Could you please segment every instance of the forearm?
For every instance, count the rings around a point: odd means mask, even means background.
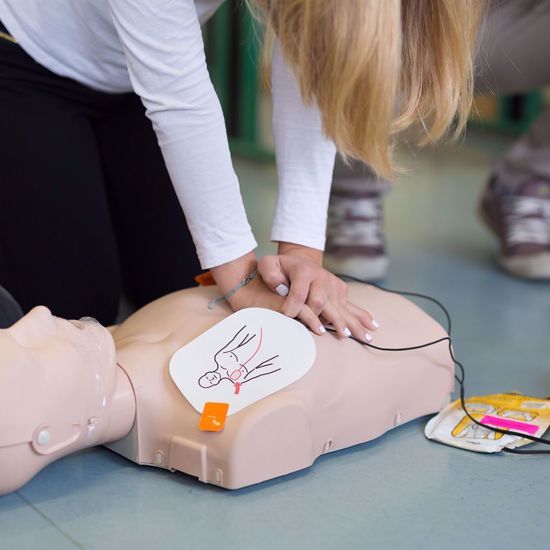
[[[276,48],[273,61],[272,73],[273,89],[273,125],[276,151],[279,193],[271,237],[273,241],[291,242],[320,250],[324,249],[328,203],[336,150],[334,145],[323,133],[321,116],[316,105],[304,105],[298,83],[291,70],[284,62],[280,49]]]
[[[174,2],[159,0],[137,3],[130,0],[109,0],[114,23],[126,56],[128,69],[134,90],[141,98],[155,130],[166,165],[187,220],[202,267],[208,268],[229,262],[250,252],[256,245],[248,223],[240,194],[238,181],[232,165],[222,110],[207,71],[202,37],[194,0],[181,0]],[[152,180],[151,193],[155,192]]]
[[[229,262],[251,252],[256,246],[246,215],[240,192],[238,181],[232,166],[221,112],[218,121],[212,116],[195,116],[194,124],[178,124],[178,128],[158,129],[159,143],[177,195],[182,206],[202,267],[206,269]],[[190,120],[192,116],[182,113],[180,118]],[[198,132],[196,126],[201,126]]]
[[[283,242],[279,242],[278,247],[278,253],[282,255],[286,254],[298,256],[308,259],[314,262],[318,265],[322,265],[323,261],[323,252],[320,250],[297,244],[293,243]]]
[[[234,260],[215,267],[210,270],[222,294],[225,294],[255,270],[257,266],[256,256],[253,251]]]

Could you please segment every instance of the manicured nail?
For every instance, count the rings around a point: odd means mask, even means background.
[[[380,328],[380,324],[375,320],[373,318],[372,323],[372,324],[376,329]]]
[[[326,328],[322,325],[319,326],[319,331],[321,334],[325,334],[326,332]]]
[[[371,342],[373,340],[373,336],[368,333],[365,334],[365,339],[367,342]]]
[[[351,332],[348,327],[345,327],[343,331],[344,336],[349,337],[351,336]]]
[[[289,291],[289,288],[284,284],[279,284],[275,289],[276,293],[283,297],[288,295]]]

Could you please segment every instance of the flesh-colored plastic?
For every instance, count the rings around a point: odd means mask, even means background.
[[[137,401],[136,422],[129,436],[109,447],[135,462],[185,472],[207,482],[231,489],[247,486],[308,467],[321,454],[374,439],[397,425],[426,414],[439,411],[446,404],[453,387],[454,370],[446,342],[417,351],[392,353],[367,349],[355,342],[331,335],[315,336],[317,358],[313,368],[297,382],[227,418],[223,432],[202,432],[197,427],[200,415],[188,403],[172,381],[168,372],[168,363],[174,352],[231,313],[225,304],[208,311],[207,302],[216,295],[216,288],[205,287],[172,294],[145,307],[113,331],[119,362],[132,381]],[[350,285],[351,300],[367,308],[381,325],[372,343],[385,347],[407,347],[446,336],[440,325],[406,299],[364,285]]]
[[[207,304],[217,293],[215,286],[180,291],[153,302],[110,331],[116,344],[116,363],[112,338],[108,331],[90,322],[80,328],[69,322],[52,317],[47,308],[36,308],[10,329],[0,331],[0,495],[17,489],[48,463],[87,446],[105,444],[135,462],[183,472],[232,490],[308,467],[321,454],[373,439],[399,424],[441,409],[447,402],[453,383],[453,368],[446,343],[416,351],[393,353],[369,350],[352,341],[330,335],[314,336],[318,355],[313,368],[299,381],[227,418],[223,432],[207,432],[198,430],[199,414],[188,403],[169,376],[168,364],[175,351],[231,313],[225,304],[208,311]],[[381,324],[373,343],[388,347],[405,347],[440,338],[446,334],[434,320],[404,298],[360,285],[350,285],[350,300],[367,308]]]
[[[135,415],[135,400],[129,381],[123,371],[116,367],[114,343],[108,331],[96,322],[71,322],[53,317],[47,308],[38,306],[10,328],[0,331],[0,495],[16,490],[50,462],[78,450],[125,436],[131,428]]]

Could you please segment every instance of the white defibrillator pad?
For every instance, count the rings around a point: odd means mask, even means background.
[[[275,311],[259,308],[247,308],[232,314],[175,352],[170,361],[169,370],[173,380],[183,395],[200,414],[206,402],[229,403],[228,416],[280,390],[301,378],[309,371],[315,361],[316,349],[312,336],[302,324]]]
[[[506,430],[529,435],[541,438],[550,425],[550,400],[510,393],[471,397],[465,400],[465,407],[471,417],[467,416],[459,399],[454,401],[428,422],[425,429],[426,437],[449,445],[477,452],[493,453],[501,451],[506,448],[512,449],[532,443],[531,440],[515,435],[507,435]]]

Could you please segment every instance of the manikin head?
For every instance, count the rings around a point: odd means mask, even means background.
[[[54,317],[47,308],[41,306],[35,308],[8,329],[0,330],[0,494],[6,493],[19,486],[46,464],[75,449],[94,444],[115,388],[116,364],[114,343],[109,332],[94,320],[68,321]],[[14,464],[18,465],[16,473],[5,480],[1,472],[14,471]]]

